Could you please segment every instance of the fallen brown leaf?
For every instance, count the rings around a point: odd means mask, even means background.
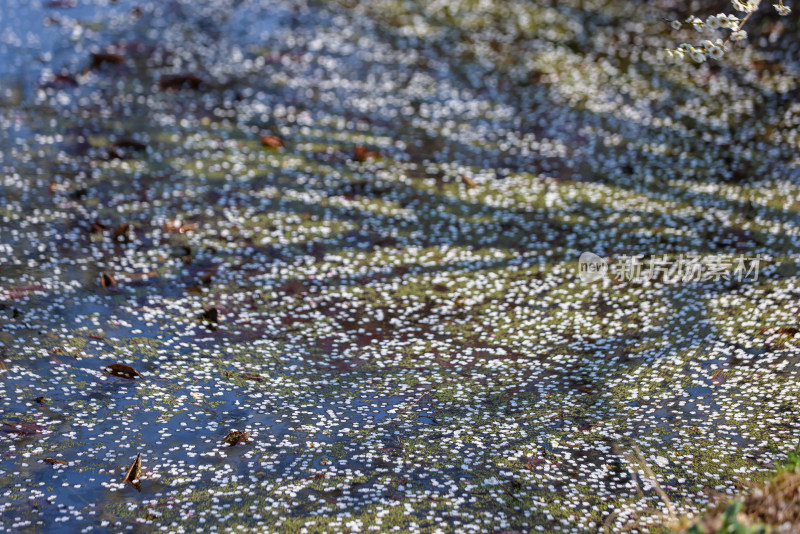
[[[174,220],[168,221],[164,224],[163,228],[164,232],[171,233],[185,233],[189,231],[196,230],[197,226],[193,223],[188,223],[182,224],[180,220],[176,219]]]
[[[477,186],[478,185],[476,181],[472,178],[471,177],[466,175],[462,175],[461,178],[463,183],[469,188],[473,188]]]
[[[130,379],[134,379],[137,377],[143,377],[143,375],[133,368],[127,365],[123,364],[113,364],[105,367],[106,372],[114,376]]]
[[[100,279],[100,283],[103,288],[107,290],[117,289],[117,284],[113,277],[106,273],[101,273]]]
[[[130,242],[130,236],[131,228],[128,223],[122,223],[114,229],[112,236],[114,240],[126,243]]]
[[[242,431],[232,431],[225,437],[223,441],[231,446],[245,443],[249,436],[248,432]]]
[[[77,0],[52,0],[46,3],[45,7],[53,9],[59,8],[62,9],[73,8],[77,6]]]
[[[134,139],[124,138],[126,139],[121,139],[112,144],[115,146],[126,150],[139,152],[147,149],[147,144],[141,142]]]
[[[30,436],[38,434],[44,429],[44,427],[31,422],[21,421],[7,421],[0,424],[0,432],[12,434],[17,434],[23,436]]]
[[[201,314],[200,319],[213,323],[218,323],[219,314],[217,309],[213,307],[207,309]]]
[[[188,88],[196,90],[207,84],[204,79],[196,75],[188,73],[162,77],[159,83],[159,87],[163,90],[176,90],[184,88]]]
[[[782,326],[777,332],[781,335],[788,335],[792,336],[798,334],[796,333],[800,333],[800,328],[796,326]]]
[[[261,143],[266,147],[275,148],[275,149],[284,147],[284,143],[282,139],[276,136],[272,135],[264,135],[260,137]]]
[[[354,154],[354,160],[359,162],[363,162],[369,159],[376,158],[380,157],[380,153],[376,151],[369,151],[366,146],[361,145],[357,145],[354,149],[353,156]]]
[[[124,63],[125,59],[123,55],[112,53],[92,53],[89,68],[93,70],[100,68],[106,65],[120,65]]]
[[[57,88],[76,87],[79,85],[77,79],[73,76],[69,74],[56,74],[50,79],[42,83],[42,87],[47,88]]]
[[[129,468],[123,480],[123,482],[129,483],[139,491],[141,491],[141,482],[140,478],[141,474],[141,454],[139,453]]]
[[[108,226],[99,221],[96,221],[91,224],[91,228],[90,232],[93,233],[102,233],[109,228]]]
[[[242,377],[246,379],[261,382],[265,381],[264,380],[264,379],[261,375],[253,373],[254,374],[244,373],[246,374],[242,374]]]

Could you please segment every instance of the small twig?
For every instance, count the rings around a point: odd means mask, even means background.
[[[629,469],[627,465],[622,465],[628,473],[636,491],[640,496],[644,496],[644,493],[639,485],[636,480],[636,473]],[[614,442],[612,445],[612,451],[617,455],[624,458],[628,461],[630,460],[627,457],[621,450],[618,443]]]
[[[422,398],[426,396],[433,388],[430,388],[424,392],[410,405],[394,416],[396,417],[392,418],[394,419],[400,416],[420,402]]]
[[[501,486],[505,492],[506,493],[513,499],[518,502],[521,502],[519,498],[514,495],[509,489],[506,484],[502,484],[502,486]]]
[[[400,446],[400,448],[404,456],[406,454],[406,450],[401,438],[399,430],[395,422],[393,420],[392,423],[395,429],[397,437],[397,440]]]
[[[613,531],[611,527],[614,520],[617,516],[619,511],[615,510],[611,512],[604,522],[603,525],[603,529],[604,531],[609,533],[609,534]]]
[[[671,502],[659,483],[655,475],[635,442],[632,445],[633,450],[637,457],[641,466],[652,483],[656,492],[664,503],[669,513],[670,518],[674,520],[677,518],[676,512]]]

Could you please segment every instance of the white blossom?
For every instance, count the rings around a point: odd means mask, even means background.
[[[733,7],[738,11],[749,13],[756,12],[760,4],[760,0],[732,0]]]
[[[730,37],[731,42],[732,41],[741,41],[746,39],[747,37],[747,32],[743,30],[739,30],[734,32],[733,32]]]
[[[718,46],[714,45],[707,52],[709,57],[716,60],[720,59],[723,55],[724,53],[722,48]]]
[[[785,5],[781,2],[778,4],[773,4],[773,6],[776,10],[780,16],[784,16],[788,15],[791,11],[790,7]]]
[[[694,49],[690,52],[690,56],[692,60],[698,63],[702,63],[706,60],[706,56],[704,52],[702,50],[698,49]]]

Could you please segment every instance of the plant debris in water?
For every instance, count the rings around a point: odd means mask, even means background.
[[[226,435],[223,441],[231,446],[242,444],[246,442],[249,436],[248,432],[244,431],[232,431]]]
[[[135,379],[137,377],[143,377],[138,371],[131,367],[127,365],[123,364],[113,364],[106,367],[105,370],[110,374],[114,376],[131,379]]]
[[[131,485],[137,489],[137,491],[141,492],[141,478],[142,470],[141,453],[139,453],[136,458],[133,462],[128,469],[124,478],[122,481]]]

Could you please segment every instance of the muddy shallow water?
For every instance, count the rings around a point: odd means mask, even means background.
[[[657,51],[680,38],[666,30],[661,19],[680,15],[666,2],[638,6],[635,20],[614,2],[513,3],[516,16],[482,3],[350,2],[11,2],[0,18],[0,531],[248,530],[267,531],[658,531],[671,514],[658,486],[678,514],[697,514],[714,501],[759,480],[798,447],[800,187],[795,47],[775,39],[733,50],[718,64],[667,63]],[[615,262],[626,256],[688,255],[735,265],[736,258],[762,258],[757,276],[679,282],[581,281],[577,259],[586,250]],[[136,487],[123,479],[139,453],[142,464]],[[130,379],[105,370],[116,363],[141,374]],[[225,440],[234,430],[248,435],[232,446]]]

